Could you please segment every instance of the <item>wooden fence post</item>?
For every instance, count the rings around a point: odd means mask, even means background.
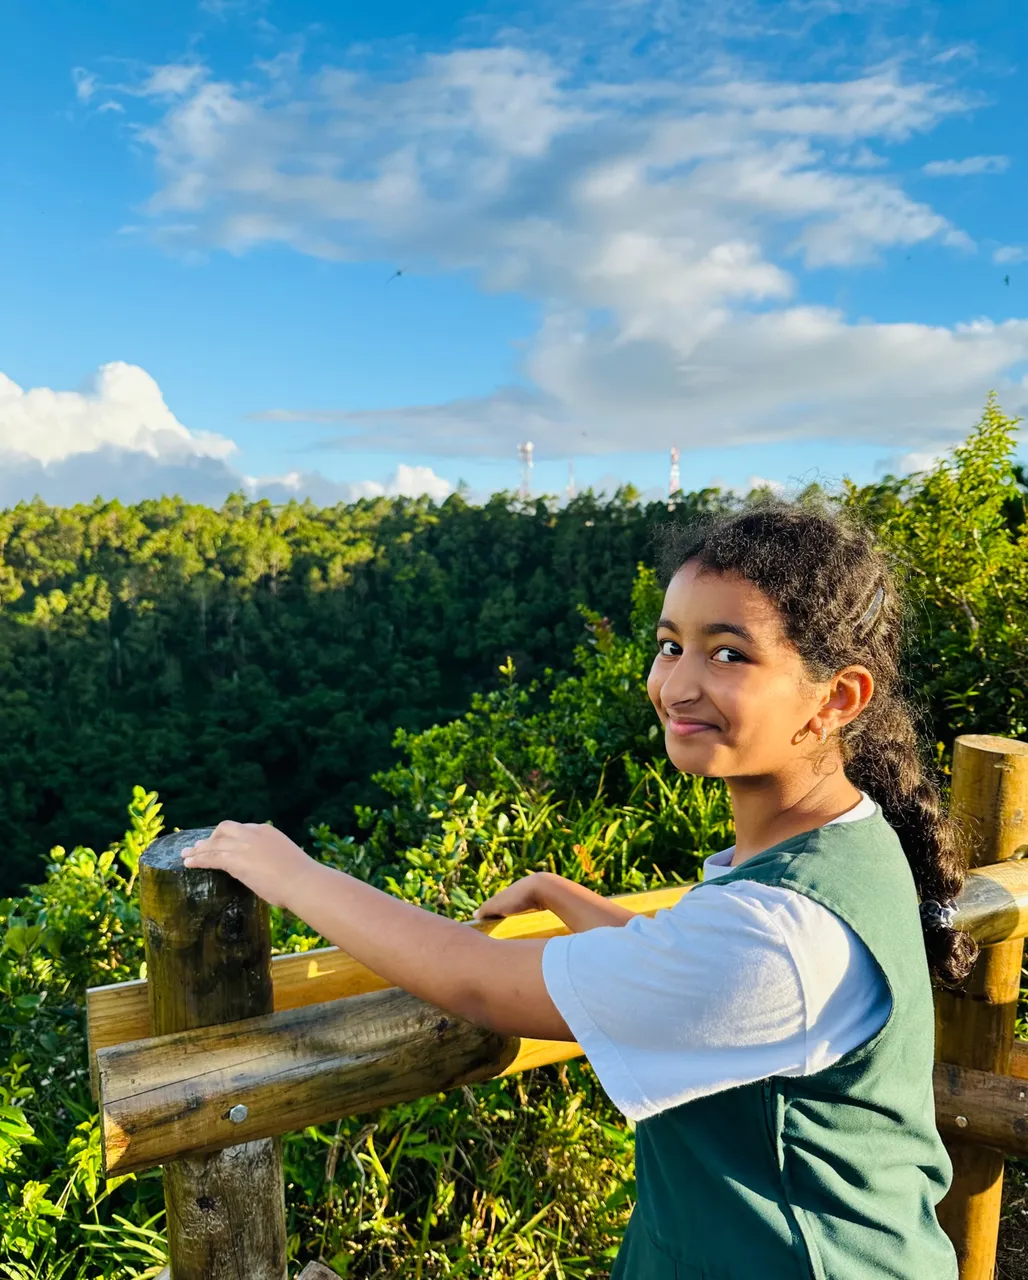
[[[153,1036],[225,1023],[272,1012],[268,906],[225,872],[184,868],[180,849],[210,833],[209,829],[173,833],[154,842],[140,859],[140,894]],[[171,1280],[286,1280],[286,1240],[283,1172],[279,1139],[261,1139],[206,1155],[179,1159],[163,1166]]]
[[[993,736],[967,735],[958,737],[954,747],[951,812],[963,826],[971,864],[978,867],[1028,855],[1028,744]],[[1004,1075],[1009,1071],[1024,946],[1020,938],[984,948],[964,994],[936,993],[936,1051],[938,1060]],[[948,1145],[955,1172],[951,1190],[939,1206],[939,1219],[957,1249],[961,1280],[994,1280],[1005,1156],[999,1151],[954,1140]]]

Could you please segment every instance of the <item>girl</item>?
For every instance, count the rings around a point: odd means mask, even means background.
[[[936,790],[922,773],[912,719],[897,690],[901,607],[888,567],[867,533],[827,515],[782,504],[763,507],[669,536],[667,586],[648,689],[676,769],[727,781],[738,835],[735,846],[707,859],[703,883],[654,919],[639,918],[579,885],[543,872],[515,883],[478,909],[483,918],[547,907],[568,924],[571,935],[549,940],[497,940],[410,905],[310,859],[282,834],[264,825],[226,823],[184,855],[187,865],[224,868],[271,902],[285,906],[382,976],[437,1005],[506,1034],[580,1041],[611,1099],[635,1122],[638,1201],[615,1266],[616,1280],[953,1280],[957,1261],[934,1213],[952,1172],[934,1124],[932,975],[948,985],[963,981],[974,959],[973,943],[947,926],[964,869]]]

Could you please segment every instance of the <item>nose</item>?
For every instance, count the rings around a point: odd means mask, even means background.
[[[661,705],[669,712],[673,707],[694,704],[700,697],[699,681],[695,665],[690,661],[687,653],[683,653],[668,671],[660,689]]]

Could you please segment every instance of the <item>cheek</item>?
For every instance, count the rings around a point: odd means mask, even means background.
[[[721,704],[726,715],[740,727],[748,738],[766,743],[791,737],[803,717],[804,705],[798,695],[795,681],[775,675],[769,678],[762,673],[753,672],[751,678],[732,682],[732,687]]]
[[[652,664],[647,679],[647,690],[650,700],[657,712],[661,714],[663,709],[660,699],[660,695],[664,680],[660,667],[660,661],[658,657]]]

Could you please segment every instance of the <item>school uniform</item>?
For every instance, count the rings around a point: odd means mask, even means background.
[[[936,1129],[932,1085],[934,1014],[914,883],[899,839],[866,795],[855,809],[819,829],[791,838],[731,868],[732,849],[706,860],[704,880],[668,912],[548,941],[542,958],[547,989],[614,1102],[636,1125],[637,1203],[612,1275],[615,1280],[956,1280],[955,1251],[937,1223],[935,1207],[950,1183],[951,1165]]]

